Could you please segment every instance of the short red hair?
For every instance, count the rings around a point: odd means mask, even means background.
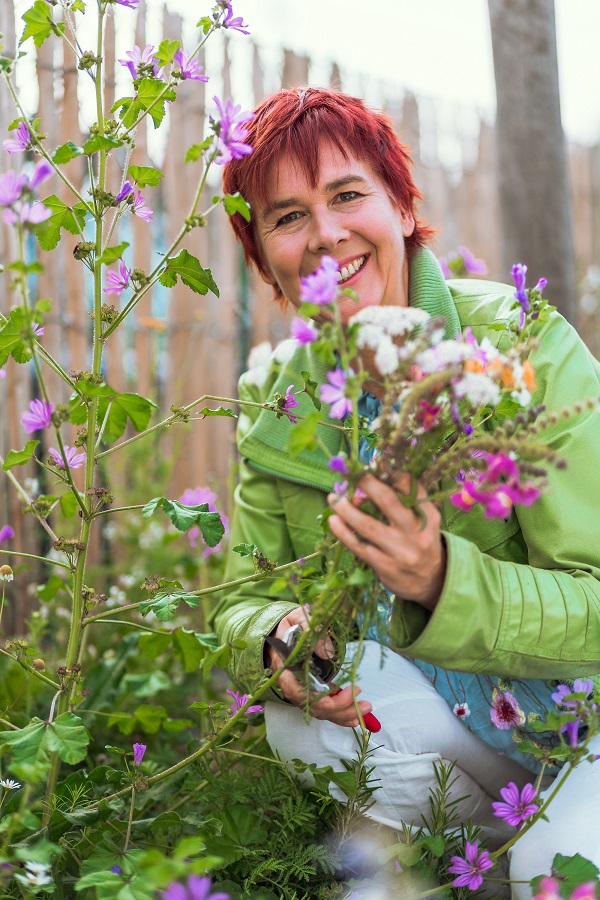
[[[419,220],[416,213],[416,205],[421,196],[414,183],[411,172],[412,160],[408,150],[400,141],[394,131],[389,117],[366,106],[362,99],[331,90],[313,87],[279,91],[263,100],[256,108],[254,118],[246,125],[248,132],[247,143],[253,147],[253,153],[238,160],[234,159],[224,167],[223,188],[227,194],[238,192],[250,203],[267,201],[266,182],[270,166],[282,159],[295,156],[312,186],[316,186],[319,172],[319,151],[323,141],[331,142],[346,158],[350,152],[359,159],[368,163],[387,188],[401,210],[414,218],[415,226],[413,233],[404,240],[408,257],[433,237],[434,230]],[[254,264],[262,275],[268,276],[258,248],[253,226],[237,213],[231,217],[232,227],[242,244],[247,264]],[[274,285],[276,298],[283,298],[279,287]]]

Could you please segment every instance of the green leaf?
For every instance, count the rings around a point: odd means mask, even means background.
[[[164,652],[170,645],[172,638],[171,633],[167,634],[147,634],[140,635],[138,646],[141,653],[145,656],[151,659],[155,659]]]
[[[184,284],[189,287],[195,292],[204,295],[210,290],[218,297],[220,292],[212,277],[210,269],[203,269],[198,259],[183,248],[177,257],[168,259],[166,268],[158,280],[166,287],[173,287],[177,282],[178,275]]]
[[[63,164],[76,157],[83,154],[84,152],[83,148],[78,146],[72,142],[69,141],[57,148],[52,156],[52,161],[57,164]]]
[[[69,764],[76,764],[82,761],[87,756],[87,747],[92,737],[79,717],[70,712],[63,712],[47,727],[46,736],[48,749],[59,754],[60,759]]]
[[[205,417],[216,416],[226,417],[237,418],[237,416],[231,409],[220,407],[216,409],[204,408],[196,413],[197,415]]]
[[[45,207],[51,211],[51,215],[39,228],[36,233],[40,247],[44,250],[54,250],[59,243],[61,229],[65,229],[73,234],[79,234],[84,227],[86,216],[86,210],[81,203],[75,204],[72,208],[67,205],[54,194],[43,201]]]
[[[0,367],[4,366],[10,355],[19,365],[28,362],[32,357],[32,351],[26,339],[31,330],[26,312],[25,307],[15,307],[9,314],[8,319],[0,329]],[[41,316],[34,314],[29,315],[33,320],[41,321]]]
[[[65,584],[59,576],[53,574],[44,585],[37,585],[37,591],[38,597],[44,602],[49,602],[56,596],[59,591],[65,587]]]
[[[123,141],[112,135],[107,135],[95,134],[84,143],[83,152],[87,155],[91,155],[102,150],[111,150],[119,147],[123,145]]]
[[[40,443],[38,440],[29,440],[26,444],[23,450],[18,451],[12,450],[7,453],[3,466],[3,470],[8,471],[16,465],[23,465],[30,461],[34,454],[35,450]]]
[[[125,393],[117,395],[113,402],[124,410],[132,425],[137,432],[144,431],[147,427],[152,414],[153,409],[157,408],[156,403],[135,393]]]
[[[149,518],[158,507],[162,508],[176,528],[180,531],[187,531],[194,526],[198,526],[207,545],[211,547],[216,546],[224,535],[224,529],[219,512],[208,512],[208,504],[188,505],[162,497],[157,497],[148,502],[141,511],[144,518]]]
[[[252,556],[260,551],[257,545],[253,544],[244,543],[240,543],[233,547],[232,551],[239,554],[240,556],[245,557]]]
[[[87,397],[99,397],[98,412],[98,421],[102,423],[106,420],[102,436],[103,444],[110,444],[123,434],[129,421],[135,430],[139,432],[146,429],[156,405],[153,401],[134,393],[128,393],[118,394],[113,388],[106,384],[97,385],[87,381],[79,381],[77,387]],[[78,394],[73,394],[69,400],[70,420],[75,424],[83,424],[87,418],[87,407]]]
[[[173,633],[173,652],[176,658],[180,663],[184,671],[187,673],[197,670],[202,659],[206,653],[206,648],[201,645],[198,640],[195,633],[184,628],[177,628]]]
[[[169,621],[174,618],[180,602],[184,602],[191,608],[197,608],[201,598],[184,590],[175,590],[170,592],[159,592],[152,598],[141,603],[139,609],[141,615],[145,616],[150,612],[154,612],[158,619],[164,622]]]
[[[165,114],[165,101],[175,101],[177,93],[171,88],[165,88],[165,83],[158,79],[144,78],[139,83],[137,93],[134,98],[124,98],[113,105],[111,112],[119,108],[123,109],[120,114],[123,124],[128,128],[134,125],[141,113],[148,110],[156,129],[160,126]],[[162,95],[160,100],[157,98]]]
[[[197,23],[195,27],[202,28],[205,34],[212,28],[213,22],[210,17],[204,15]]]
[[[228,215],[233,215],[236,213],[240,213],[247,222],[250,222],[251,216],[250,206],[240,193],[236,192],[235,194],[225,194],[223,198],[224,207]]]
[[[191,161],[196,161],[202,156],[203,152],[211,146],[214,139],[214,135],[212,135],[199,144],[192,144],[186,152],[184,160],[186,164]]]
[[[316,381],[310,379],[310,374],[306,371],[302,371],[301,374],[304,382],[303,389],[305,393],[309,396],[316,409],[320,411],[322,407],[322,403],[316,395],[316,392],[318,385]]]
[[[113,263],[122,257],[123,252],[130,246],[128,241],[124,241],[111,247],[106,247],[100,256],[95,260],[100,263],[108,265]]]
[[[74,494],[71,490],[62,495],[59,502],[62,513],[66,518],[70,518],[75,515],[75,514],[80,507]]]
[[[29,37],[33,38],[35,46],[39,48],[50,35],[51,33],[60,34],[64,33],[65,27],[63,23],[54,24],[52,16],[52,7],[47,4],[44,0],[36,0],[33,6],[25,12],[21,18],[26,24],[19,42],[20,47]]]
[[[316,433],[317,426],[321,419],[320,412],[314,412],[293,426],[288,441],[288,451],[293,457],[305,450],[315,451],[318,447],[318,443]]]
[[[161,67],[171,63],[176,52],[182,44],[176,40],[168,40],[166,39],[160,42],[158,49],[153,54]]]
[[[167,710],[162,706],[157,706],[146,704],[137,707],[134,713],[136,719],[140,724],[145,734],[154,734],[158,732],[161,726],[162,721],[168,718]]]
[[[21,260],[17,260],[10,263],[6,266],[6,270],[13,270],[21,272],[24,274],[28,274],[32,273],[36,274],[44,271],[43,265],[38,261],[34,261],[28,264],[25,263]],[[39,304],[35,304],[37,309]]]
[[[127,172],[140,188],[147,186],[155,187],[160,185],[160,181],[165,175],[155,168],[146,166],[130,165]],[[175,40],[173,43],[179,44]]]
[[[0,748],[10,751],[12,758],[8,768],[19,778],[25,781],[38,782],[43,779],[50,766],[50,761],[44,745],[45,723],[35,716],[27,726],[16,731],[0,732]]]
[[[442,835],[430,836],[432,835],[425,835],[419,839],[418,843],[422,846],[425,847],[437,857],[439,858],[444,855],[445,847],[445,842]]]

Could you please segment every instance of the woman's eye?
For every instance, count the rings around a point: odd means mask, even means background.
[[[296,212],[290,212],[281,217],[276,223],[277,227],[286,225],[296,221],[300,214]]]
[[[342,202],[349,202],[356,199],[360,196],[358,192],[354,191],[347,191],[339,194],[338,199]]]

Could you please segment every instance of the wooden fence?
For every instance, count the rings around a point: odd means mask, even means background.
[[[206,228],[192,231],[184,245],[212,270],[222,295],[201,297],[179,284],[169,292],[154,290],[136,308],[130,327],[117,332],[107,341],[105,377],[116,390],[134,390],[157,401],[163,416],[171,406],[188,403],[203,393],[234,397],[237,376],[243,368],[248,347],[266,340],[274,344],[287,335],[289,317],[272,304],[270,290],[252,274],[247,275],[225,215],[220,211],[210,217]],[[507,280],[500,268],[500,233],[493,126],[481,121],[476,152],[467,147],[461,172],[446,170],[431,145],[423,155],[419,111],[425,101],[408,94],[401,98],[388,92],[381,103],[392,117],[402,140],[413,148],[417,182],[424,196],[423,215],[440,230],[433,249],[440,254],[464,244],[487,262],[490,278]],[[127,216],[128,231],[121,230],[120,238],[131,241],[128,262],[146,271],[156,262],[156,252],[174,236],[189,206],[189,177],[182,161],[186,147],[201,140],[205,123],[205,84],[187,81],[178,88],[178,102],[169,108],[165,157],[157,166],[165,173],[165,188],[145,189],[156,214],[151,224]],[[47,317],[43,343],[67,371],[89,368],[89,284],[84,266],[71,256],[76,237],[65,232],[58,251],[38,254],[45,269],[34,285],[35,298],[51,297],[54,309]],[[233,429],[231,419],[212,419],[172,428],[153,452],[174,461],[167,489],[171,497],[179,496],[185,488],[208,485],[217,489],[225,506],[228,499],[227,485],[233,457]],[[77,67],[69,49],[50,39],[38,50],[36,74],[39,88],[39,116],[51,148],[69,139],[80,145],[87,135],[80,134]],[[572,146],[570,156],[573,209],[579,274],[600,258],[600,149]],[[4,412],[0,432],[0,452],[24,446],[25,436],[19,417],[36,392],[32,369],[10,361],[0,385],[0,401]],[[0,525],[10,521],[17,533],[15,546],[39,550],[31,521],[20,516],[22,502],[4,479],[0,491]],[[310,82],[309,59],[283,50],[280,83],[285,87]],[[114,99],[115,52],[115,24],[111,14],[107,20],[105,67],[109,107]],[[0,0],[0,30],[9,51],[15,47],[14,9],[9,0]],[[3,133],[16,114],[4,83],[0,87],[0,129]],[[265,78],[259,49],[254,47],[253,93],[256,102],[264,95]],[[131,162],[150,166],[146,128],[139,128]],[[66,173],[77,187],[86,192],[88,175],[82,158],[70,161]],[[231,43],[224,39],[222,64],[223,96],[233,95],[230,62]],[[11,230],[0,222],[0,261],[7,262],[15,255]],[[0,274],[0,304],[4,314],[17,299],[12,295],[9,273]],[[181,39],[182,19],[164,10],[164,37]],[[126,485],[129,471],[113,455],[107,476]],[[144,0],[138,7],[135,44],[146,46]],[[114,158],[109,171],[109,188],[117,190],[125,155]],[[49,375],[49,385],[56,402],[67,401],[64,384]],[[47,187],[67,202],[72,202],[62,183],[54,177]],[[2,154],[0,169],[20,165],[23,159]],[[338,67],[332,62],[331,84],[344,88]],[[150,460],[138,462],[152,472]]]

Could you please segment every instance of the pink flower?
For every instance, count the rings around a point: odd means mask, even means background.
[[[70,469],[75,469],[81,467],[86,461],[86,453],[77,453],[77,448],[64,445],[65,454],[68,465]],[[48,452],[55,464],[64,469],[65,466],[63,458],[60,452],[54,448],[50,447]]]
[[[327,373],[327,377],[329,384],[320,385],[319,390],[320,397],[323,402],[331,405],[329,414],[331,418],[342,419],[353,410],[352,401],[345,396],[345,392],[347,377],[342,369],[338,368],[331,372]]]
[[[54,409],[54,405],[44,400],[35,399],[29,403],[30,412],[24,412],[21,417],[21,421],[27,433],[33,433],[47,427],[51,424],[51,419]]]
[[[153,219],[153,212],[151,208],[145,206],[145,199],[139,190],[134,191],[134,196],[132,212],[147,222]]]
[[[483,881],[483,873],[489,869],[493,868],[494,864],[486,850],[478,854],[479,841],[472,843],[466,842],[465,849],[465,858],[455,856],[451,858],[452,865],[448,868],[448,872],[460,876],[453,880],[453,886],[460,887],[467,887],[471,890],[477,890],[481,885]]]
[[[301,279],[300,301],[321,305],[332,303],[336,299],[338,288],[338,273],[339,269],[338,262],[332,257],[326,255],[321,257],[320,265],[314,272]]]
[[[114,204],[112,205],[116,206],[120,204],[123,200],[133,192],[133,188],[130,182],[126,180],[123,185],[121,189],[115,197]]]
[[[492,707],[490,711],[491,720],[495,727],[501,730],[508,730],[512,727],[520,726],[525,723],[526,717],[513,694],[508,691],[498,691],[495,687],[492,696]]]
[[[333,489],[335,493],[340,495],[345,493],[349,485],[348,480],[344,480],[340,482],[338,481],[334,482]]]
[[[454,715],[458,718],[466,718],[471,715],[470,709],[467,702],[463,702],[461,703],[456,703],[453,708]]]
[[[137,44],[130,50],[126,51],[125,55],[128,59],[119,59],[118,62],[129,69],[131,76],[135,79],[143,76],[146,71],[151,72],[157,78],[159,74],[158,60],[154,55],[155,46],[151,44],[147,44],[143,51]]]
[[[13,132],[14,138],[3,141],[3,147],[10,155],[24,151],[28,148],[31,138],[29,127],[25,121],[21,121],[16,130]]]
[[[0,530],[0,544],[6,543],[14,538],[14,532],[13,528],[9,525],[4,525]]]
[[[217,138],[216,147],[218,152],[214,162],[219,165],[225,165],[233,159],[240,159],[252,153],[252,147],[247,144],[248,130],[243,126],[254,117],[254,112],[241,112],[241,105],[234,105],[232,99],[227,99],[224,104],[215,96],[213,100],[217,107],[219,115],[218,121],[213,120],[213,125]]]
[[[42,202],[38,201],[32,203],[26,202],[20,202],[18,211],[8,208],[3,210],[3,219],[7,224],[14,225],[18,223],[34,225],[40,224],[51,216],[51,211],[44,206]]]
[[[0,176],[0,206],[10,206],[18,200],[24,188],[28,183],[27,174],[19,173],[11,169]]]
[[[141,743],[134,743],[133,746],[133,762],[135,766],[139,766],[143,759],[147,749],[147,746]]]
[[[209,82],[209,77],[202,74],[205,68],[199,65],[195,60],[190,60],[188,53],[181,48],[175,52],[173,62],[178,68],[180,78],[200,81],[205,82]],[[176,69],[173,74],[178,74]]]
[[[127,269],[123,261],[119,262],[119,273],[111,271],[107,273],[103,293],[110,295],[119,294],[128,287],[130,283],[131,271]]]
[[[570,895],[569,900],[597,900],[597,884],[595,881],[592,881],[579,885]]]
[[[468,480],[462,480],[459,491],[448,498],[452,504],[465,511],[470,510],[475,503],[480,503],[484,508],[486,518],[507,518],[515,504],[530,505],[539,498],[541,491],[536,487],[527,483],[520,483],[520,473],[517,463],[510,457],[503,453],[489,454],[484,452],[477,455],[485,460],[488,466],[484,472],[477,472]]]
[[[551,877],[546,877],[541,879],[538,893],[531,900],[561,900],[560,885],[556,878]]]
[[[288,410],[299,406],[299,402],[295,399],[295,395],[293,391],[294,385],[290,384],[286,390],[285,396],[278,401],[279,409],[288,416],[290,422],[295,424],[297,422],[297,418],[290,414]]]
[[[594,690],[594,683],[592,679],[575,679],[572,687],[565,684],[559,684],[556,689],[555,693],[551,694],[551,699],[557,704],[567,707],[576,707],[579,701],[573,700],[566,701],[564,698],[572,694],[584,693],[588,695]]]
[[[438,417],[441,410],[441,405],[434,405],[427,399],[420,400],[420,405],[416,418],[425,431],[429,431],[439,423]]]
[[[464,267],[467,273],[476,274],[487,274],[487,267],[484,261],[475,257],[467,247],[459,247],[458,251],[463,261]]]
[[[136,9],[139,3],[139,0],[113,0],[113,2],[119,5],[132,9]]]
[[[231,715],[235,715],[245,704],[248,700],[248,695],[227,689],[226,693],[230,695],[234,701],[231,707]],[[264,709],[261,705],[258,704],[252,705],[244,712],[245,716],[260,712]]]
[[[290,332],[291,337],[300,345],[304,345],[315,341],[318,337],[318,329],[310,322],[308,322],[299,317],[296,317],[291,321]]]
[[[336,472],[344,476],[348,475],[349,471],[346,459],[342,455],[338,455],[331,458],[328,463],[328,468],[332,471]]]
[[[233,17],[233,12],[230,0],[226,0],[226,13],[225,17],[221,23],[221,26],[232,30],[236,30],[243,34],[247,35],[251,33],[246,30],[247,26],[243,21],[243,17]]]
[[[532,802],[536,797],[536,790],[533,784],[526,784],[520,793],[518,787],[514,782],[510,782],[507,787],[501,789],[500,794],[504,801],[493,802],[492,806],[495,816],[502,818],[511,826],[518,827],[539,810],[539,806]]]
[[[206,503],[210,512],[217,512],[216,500],[218,499],[216,494],[208,488],[200,488],[193,489],[186,489],[178,501],[186,506],[195,506]],[[190,546],[194,549],[198,546],[198,540],[201,536],[201,532],[199,526],[194,526],[187,533]],[[206,546],[202,553],[202,557],[205,558],[216,552],[221,551],[221,542],[213,547]],[[226,535],[229,529],[229,522],[227,517],[223,513],[219,513],[225,530]]]
[[[45,327],[37,323],[32,323],[32,334],[38,338],[44,335],[45,331]]]
[[[161,893],[162,900],[230,900],[230,895],[222,892],[214,893],[211,892],[212,882],[209,876],[200,876],[192,873],[188,878],[186,886],[178,882],[172,882],[165,891]]]

